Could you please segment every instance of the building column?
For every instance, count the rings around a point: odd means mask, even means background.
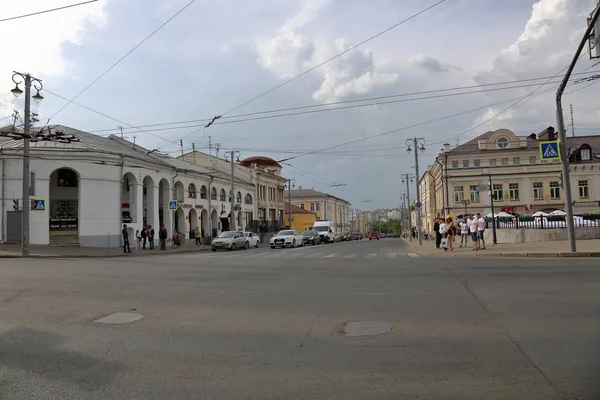
[[[136,193],[133,196],[132,202],[129,207],[134,209],[131,210],[133,220],[142,227],[143,223],[143,211],[144,207],[143,200],[143,183],[135,183],[130,190],[132,190]]]

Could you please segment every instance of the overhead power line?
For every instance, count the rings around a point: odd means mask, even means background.
[[[271,93],[293,81],[334,60],[359,47],[409,21],[434,8],[445,2],[447,0],[441,0],[428,7],[383,30],[351,47],[308,69],[262,93],[250,99],[239,105],[220,115],[213,117],[215,119],[221,118],[255,101]],[[200,129],[198,129],[177,140],[176,141],[192,135],[200,131]]]
[[[106,70],[102,73],[89,84],[85,87],[75,96],[71,99],[56,112],[52,115],[50,119],[52,119],[61,112],[86,91],[120,63],[138,48],[153,36],[175,18],[185,10],[192,4],[197,0],[192,0],[180,9],[173,15],[157,28],[153,31],[126,53]]]
[[[4,22],[34,16],[38,15],[52,12],[62,10],[79,6],[85,5],[99,1],[100,0],[91,0],[83,2],[77,3],[55,8],[31,13],[27,14],[0,19],[0,22]]]

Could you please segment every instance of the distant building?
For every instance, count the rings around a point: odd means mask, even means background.
[[[291,224],[291,228],[299,232],[302,232],[310,229],[318,219],[316,213],[296,206],[292,204],[291,207],[291,216],[292,220]],[[289,203],[285,202],[284,204],[285,208],[284,215],[284,226],[290,226],[289,217],[290,207]]]
[[[347,201],[338,197],[312,189],[304,189],[291,190],[291,203],[299,207],[316,213],[318,220],[328,220],[332,221],[337,231],[350,231],[349,216],[349,208],[351,204]],[[287,199],[290,192],[285,191],[285,199]]]

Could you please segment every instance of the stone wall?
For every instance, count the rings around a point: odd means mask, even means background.
[[[567,229],[516,229],[510,228],[508,229],[497,229],[497,239],[498,243],[524,243],[535,242],[558,241],[568,240],[568,236]],[[591,227],[589,228],[575,228],[576,241],[577,240],[600,239],[600,227]],[[491,228],[486,231],[487,240],[491,240],[492,236]]]

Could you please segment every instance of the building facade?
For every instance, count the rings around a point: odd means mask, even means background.
[[[4,140],[0,143],[0,157],[2,173],[1,191],[2,241],[20,241],[20,212],[30,212],[30,244],[69,243],[92,247],[115,247],[121,244],[122,223],[128,224],[131,234],[147,225],[152,225],[157,232],[159,225],[165,225],[170,235],[176,230],[186,236],[193,229],[199,226],[205,239],[229,228],[231,217],[235,218],[237,227],[242,228],[248,224],[243,215],[256,212],[255,187],[246,181],[234,181],[235,206],[232,211],[228,194],[231,188],[230,177],[216,171],[150,151],[132,143],[114,136],[104,138],[64,126],[57,125],[44,128],[70,135],[79,140],[72,143],[48,142],[32,142],[30,163],[31,177],[30,199],[43,199],[47,208],[36,212],[30,211],[27,203],[24,208],[20,200],[22,196],[22,141]]]
[[[299,207],[310,211],[316,213],[318,220],[327,220],[332,221],[337,231],[350,231],[349,214],[349,208],[351,204],[347,201],[332,195],[311,189],[300,189],[284,192],[286,200],[291,194],[291,203]]]
[[[292,204],[291,206],[291,210],[289,209],[290,205],[286,201],[285,205],[284,220],[284,226],[288,227],[291,226],[291,228],[301,233],[302,232],[308,230],[313,227],[314,223],[317,221],[317,217],[316,213],[310,211],[296,206]],[[292,220],[290,225],[289,217],[290,215],[290,210]]]
[[[549,127],[537,135],[519,136],[505,129],[485,133],[455,148],[445,145],[443,151],[420,179],[421,199],[423,206],[423,228],[431,229],[434,217],[449,215],[458,216],[480,212],[487,215],[491,212],[492,194],[494,197],[494,209],[496,213],[503,211],[521,215],[529,215],[537,211],[551,211],[565,208],[564,191],[561,180],[561,166],[559,161],[545,161],[540,158],[539,142],[556,140],[557,136],[553,128]],[[571,176],[571,183],[575,214],[600,213],[600,136],[567,137]]]

